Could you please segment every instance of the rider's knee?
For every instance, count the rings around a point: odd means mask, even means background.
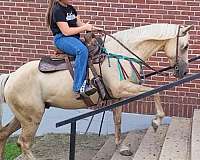
[[[88,50],[86,46],[82,46],[77,49],[77,54],[84,56],[86,56],[87,58],[88,54]]]

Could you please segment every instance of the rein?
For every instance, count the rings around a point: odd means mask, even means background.
[[[127,47],[119,40],[113,36],[109,34],[107,34],[105,30],[101,31],[103,32],[105,36],[104,35],[103,45],[104,45],[106,37],[107,36],[111,37],[113,39],[117,42],[125,49],[130,53],[136,57],[140,62],[140,64],[142,64],[148,68],[154,71],[156,73],[154,74],[159,74],[164,76],[168,76],[170,74],[166,73],[163,73],[160,71],[153,68],[149,65],[143,60],[132,51]],[[178,28],[177,38],[176,53],[176,63],[174,67],[175,67],[176,70],[176,67],[178,71],[178,57],[179,53],[178,50],[179,38],[180,28],[180,24]],[[135,71],[137,75],[139,74],[137,70]],[[143,78],[145,78],[144,75]]]
[[[153,68],[149,65],[143,60],[133,52],[120,41],[116,38],[113,36],[106,33],[104,29],[103,33],[104,31],[105,37],[108,36],[115,40],[117,42],[130,53],[140,60],[141,64],[142,64],[148,68],[156,72],[156,74],[164,75],[165,76],[169,74],[165,74]],[[104,41],[105,43],[105,39],[104,37]]]
[[[139,59],[142,63],[144,65],[148,68],[152,70],[157,72],[158,73],[160,72],[156,70],[149,65],[147,63],[134,53],[128,48],[120,41],[114,37],[115,36],[109,35],[108,34],[106,35],[112,38],[116,41],[124,48],[133,55]]]

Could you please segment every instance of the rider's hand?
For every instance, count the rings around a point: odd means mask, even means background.
[[[93,26],[92,30],[103,31],[103,28]]]
[[[86,22],[84,26],[86,31],[92,31],[93,29],[93,25],[91,23],[90,25],[88,21],[87,24]]]

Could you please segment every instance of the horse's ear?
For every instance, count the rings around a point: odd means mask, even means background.
[[[185,27],[181,29],[181,31],[180,36],[185,36],[189,30],[194,26],[192,25]]]

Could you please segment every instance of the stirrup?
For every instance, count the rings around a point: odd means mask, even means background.
[[[89,97],[89,96],[94,94],[95,92],[96,94],[97,89],[93,86],[89,84],[87,84],[86,80],[85,80],[81,88],[80,89],[80,95],[82,95],[84,97]]]

